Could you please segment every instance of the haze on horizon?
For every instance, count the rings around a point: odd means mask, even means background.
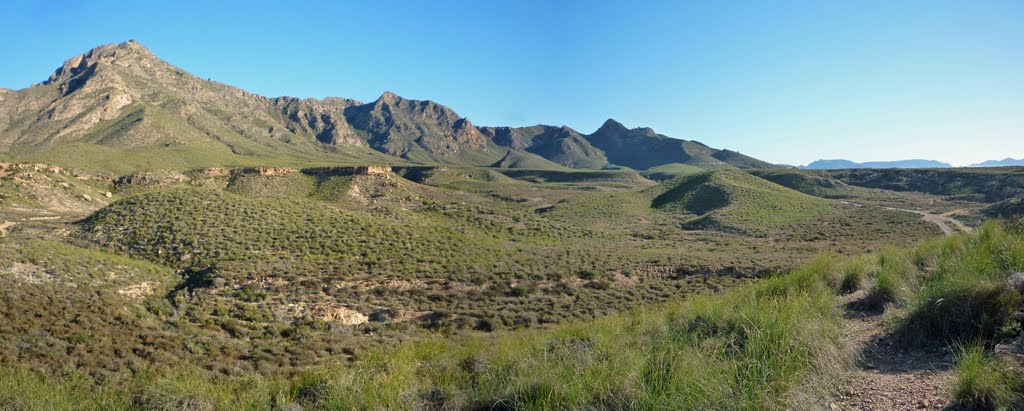
[[[675,4],[653,1],[632,3],[519,1],[487,4],[465,1],[368,3],[364,2],[323,2],[301,6],[254,2],[180,2],[156,5],[116,2],[98,6],[79,1],[48,3],[45,9],[34,2],[16,0],[0,3],[1,29],[0,87],[18,89],[43,80],[64,60],[98,45],[136,39],[167,61],[193,73],[268,96],[347,97],[370,102],[387,89],[408,98],[435,100],[483,125],[565,124],[589,134],[610,117],[630,127],[644,126],[673,137],[692,139],[777,163],[806,164],[819,158],[870,161],[924,158],[962,165],[1024,155],[1024,32],[1024,3],[1013,1],[967,2],[950,1],[864,2],[851,3],[795,1],[765,3],[696,1]]]

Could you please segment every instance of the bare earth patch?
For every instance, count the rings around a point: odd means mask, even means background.
[[[153,282],[142,282],[142,283],[131,285],[118,290],[118,293],[132,300],[140,300],[153,293],[157,287],[157,283]]]
[[[9,267],[0,267],[0,275],[10,276],[16,282],[24,284],[40,284],[53,282],[57,277],[43,268],[33,264],[29,264],[14,262]]]

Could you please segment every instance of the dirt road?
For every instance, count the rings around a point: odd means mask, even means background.
[[[936,214],[925,211],[881,206],[875,206],[852,202],[840,201],[841,203],[864,207],[875,207],[893,211],[899,211],[912,213],[920,215],[926,221],[936,225],[943,233],[948,235],[960,232],[970,232],[971,229],[951,216],[954,213],[961,210],[957,210],[942,214]]]

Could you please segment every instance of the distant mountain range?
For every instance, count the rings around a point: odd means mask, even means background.
[[[611,119],[593,134],[583,134],[566,126],[478,127],[446,106],[430,101],[410,100],[388,92],[369,104],[345,98],[303,99],[287,97],[267,98],[238,88],[199,78],[162,60],[135,41],[101,46],[66,61],[45,82],[17,91],[0,89],[0,160],[44,162],[70,167],[120,172],[162,168],[182,169],[221,166],[278,165],[397,164],[433,164],[505,167],[598,169],[620,167],[643,169],[672,162],[706,168],[766,168],[774,165],[733,151],[712,148],[698,142],[667,137],[647,128],[628,128]]]
[[[1024,166],[1024,158],[1020,159],[1006,158],[1002,160],[991,160],[978,163],[967,166],[969,167],[991,167],[1014,166]]]
[[[871,168],[950,168],[954,166],[947,163],[930,160],[916,159],[906,160],[866,162],[860,163],[842,159],[833,159],[831,160],[819,160],[798,168],[805,169],[848,169]]]
[[[860,163],[842,159],[833,159],[831,160],[817,160],[805,166],[800,166],[796,168],[815,170],[846,169],[881,168],[953,168],[952,164],[931,160],[915,159],[907,160],[866,162]],[[992,167],[1015,166],[1024,166],[1024,159],[1019,160],[1010,158],[1000,160],[991,160],[979,163],[969,165],[966,167]]]

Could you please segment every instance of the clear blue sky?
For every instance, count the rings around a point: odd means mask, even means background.
[[[610,117],[631,127],[649,126],[664,134],[733,149],[773,162],[801,164],[820,158],[846,158],[858,161],[927,158],[961,164],[1009,156],[1024,157],[1024,2],[1018,0],[810,1],[426,1],[158,2],[106,2],[100,7],[89,2],[0,0],[0,87],[19,89],[45,79],[62,61],[100,44],[136,39],[164,59],[193,73],[269,96],[342,96],[370,102],[387,89],[409,98],[436,100],[481,125],[566,124],[588,134]]]

